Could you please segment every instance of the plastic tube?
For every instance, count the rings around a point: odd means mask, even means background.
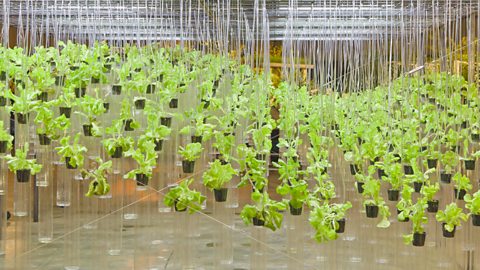
[[[250,264],[250,269],[266,269],[266,259],[265,248],[263,244],[266,238],[266,233],[265,229],[261,226],[252,226],[251,231],[251,241]]]
[[[4,255],[6,246],[7,234],[7,194],[8,180],[7,182],[8,175],[8,171],[7,167],[6,160],[0,157],[0,255]]]
[[[122,175],[119,170],[114,170],[113,174],[110,177],[111,196],[110,203],[107,207],[109,207],[108,212],[110,215],[108,224],[109,226],[110,235],[107,239],[107,251],[109,255],[116,256],[120,255],[122,247],[122,227],[123,229],[122,211],[117,211],[122,207],[123,197],[123,184]],[[113,163],[114,167],[118,167],[116,163],[121,163],[123,159],[113,159]]]
[[[81,205],[80,200],[83,195],[83,191],[82,187],[83,183],[83,179],[76,176],[76,169],[68,169],[68,174],[71,178],[68,180],[72,181],[71,190],[72,188],[72,202],[69,206],[64,208],[65,217],[64,230],[66,234],[64,241],[64,270],[76,270],[80,269],[79,245],[80,233],[78,229],[80,225],[80,207]]]

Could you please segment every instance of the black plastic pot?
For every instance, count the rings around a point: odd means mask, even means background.
[[[175,109],[178,108],[178,98],[174,98],[170,100],[169,104],[169,108]]]
[[[467,170],[475,170],[475,160],[464,160],[465,168]]]
[[[99,84],[100,83],[100,79],[98,78],[96,78],[92,77],[91,79],[91,83],[94,84]]]
[[[345,229],[346,222],[345,218],[341,218],[343,219],[337,220],[339,227],[334,231],[337,233],[344,233]]]
[[[379,207],[376,205],[365,205],[366,213],[367,218],[376,218],[378,217]]]
[[[256,154],[256,159],[259,160],[266,160],[267,156],[266,154]]]
[[[28,118],[29,118],[29,114],[18,113],[16,114],[17,118],[19,124],[27,124]]]
[[[0,107],[2,107],[6,106],[7,102],[7,98],[4,97],[0,97]]]
[[[429,169],[436,168],[438,163],[438,159],[427,159],[427,165]]]
[[[6,153],[7,151],[8,142],[6,141],[0,141],[0,153]]]
[[[5,81],[6,79],[6,72],[5,71],[1,71],[0,74],[0,80]]]
[[[135,100],[134,105],[135,105],[135,109],[139,110],[143,110],[145,108],[146,100],[142,98],[143,99],[139,99]]]
[[[442,172],[440,175],[440,179],[442,183],[446,183],[447,184],[451,183],[451,179],[452,175],[451,174]]]
[[[24,183],[29,182],[30,178],[30,169],[23,169],[21,170],[17,170],[16,173],[17,182]]]
[[[265,221],[257,218],[255,217],[253,218],[252,219],[253,225],[256,226],[263,226],[265,225]]]
[[[457,188],[454,188],[454,195],[456,199],[460,200],[464,200],[464,196],[466,195],[466,190],[462,189],[458,190]]]
[[[163,147],[163,140],[155,139],[154,141],[155,145],[155,149],[154,150],[158,152],[158,151],[162,151]]]
[[[75,88],[74,90],[76,98],[80,98],[85,96],[86,92],[86,88],[82,87],[80,88]]]
[[[399,190],[389,189],[387,192],[388,196],[388,200],[391,201],[398,201],[399,197]]]
[[[85,124],[81,127],[83,127],[84,136],[90,137],[93,136],[92,131],[93,125],[91,124]]]
[[[191,136],[191,142],[194,143],[202,143],[203,137],[201,136]]]
[[[413,167],[410,165],[404,165],[404,171],[405,175],[412,175],[414,174]]]
[[[439,208],[439,201],[437,200],[433,200],[431,201],[427,201],[427,211],[430,213],[437,213]]]
[[[350,164],[350,169],[351,175],[356,175],[360,170],[358,166],[359,165],[354,164]]]
[[[218,202],[225,202],[227,200],[228,188],[222,188],[220,189],[215,189],[213,190],[214,192],[215,201]]]
[[[135,129],[131,126],[133,122],[133,119],[126,119],[128,120],[123,120],[124,124],[124,130],[127,131],[132,131]]]
[[[204,103],[204,107],[202,108],[207,109],[210,105],[210,101],[204,100],[206,99],[201,99],[201,103],[202,101]]]
[[[480,140],[480,134],[471,134],[471,137],[474,142],[479,142]]]
[[[370,160],[370,165],[373,165],[371,166],[375,165],[376,162],[380,161],[380,158],[376,157],[375,156],[374,160]]]
[[[156,87],[154,84],[149,84],[147,87],[146,93],[148,94],[152,94],[155,93]]]
[[[60,86],[61,85],[63,81],[63,77],[59,76],[56,76],[55,79],[55,84],[56,86]]]
[[[381,179],[382,179],[383,176],[387,176],[384,170],[382,169],[378,169],[377,172],[378,178]]]
[[[191,161],[183,160],[182,163],[183,172],[186,173],[193,173],[194,171],[195,161]]]
[[[60,116],[61,115],[65,115],[66,118],[70,118],[71,117],[71,113],[72,109],[71,107],[59,107]]]
[[[451,232],[447,231],[445,228],[446,223],[442,223],[442,228],[443,236],[446,238],[453,238],[455,235],[456,227],[453,228],[455,229]]]
[[[398,216],[401,212],[402,214],[402,211],[397,208],[397,220],[400,222],[408,222],[410,220],[408,216],[402,220],[399,219]]]
[[[412,183],[414,184],[414,191],[418,193],[420,192],[422,187],[424,184],[423,182],[416,182]]]
[[[302,206],[299,208],[297,208],[293,207],[290,203],[289,206],[289,210],[291,215],[298,216],[302,214],[303,207]]]
[[[364,183],[365,182],[358,182],[357,180],[356,184],[358,193],[362,194],[364,191],[364,187],[363,189]]]
[[[416,233],[416,231],[413,235],[413,243],[412,241],[413,246],[424,246],[426,238],[426,232],[420,233]]]
[[[48,100],[48,93],[46,92],[39,92],[41,93],[37,95],[37,100],[39,100],[43,102],[47,102]]]
[[[149,181],[149,179],[147,175],[142,173],[143,174],[136,174],[136,180],[137,186],[147,186]]]
[[[68,157],[65,157],[66,168],[69,169],[77,169],[78,166],[72,166],[70,163],[70,159],[72,158]]]
[[[121,85],[113,85],[112,88],[112,95],[120,95],[122,91],[122,89]]]
[[[461,128],[464,129],[466,129],[468,126],[468,122],[467,121],[463,121],[461,124]]]
[[[111,156],[111,158],[121,158],[123,153],[123,151],[122,147],[116,147],[115,150]]]
[[[50,145],[51,143],[51,138],[50,138],[45,134],[38,134],[39,140],[39,144],[42,145]]]
[[[471,215],[472,221],[472,225],[475,226],[480,226],[480,214],[473,214]]]
[[[161,117],[161,124],[167,127],[171,127],[172,119],[171,117]]]
[[[460,148],[459,146],[452,146],[451,149],[451,151],[456,152],[458,152]]]
[[[105,110],[105,112],[106,114],[109,110],[109,103],[105,102],[104,101],[103,106]]]
[[[178,203],[178,202],[176,199],[174,203],[174,208],[176,212],[185,212],[187,208],[185,207],[184,209],[180,210],[179,210],[177,205]]]

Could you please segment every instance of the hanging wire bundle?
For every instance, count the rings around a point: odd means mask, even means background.
[[[236,269],[405,269],[472,269],[479,266],[480,202],[477,159],[480,154],[480,133],[477,67],[480,54],[479,2],[448,0],[418,1],[394,0],[347,1],[193,0],[2,0],[0,67],[0,250],[0,265],[6,269]]]

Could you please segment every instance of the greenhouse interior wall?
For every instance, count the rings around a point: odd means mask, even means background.
[[[300,269],[452,269],[470,270],[480,269],[480,45],[480,2],[460,0],[407,1],[403,0],[82,0],[0,0],[0,270],[202,269],[227,270]]]

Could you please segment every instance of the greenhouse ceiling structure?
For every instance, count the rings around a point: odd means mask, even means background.
[[[278,269],[299,270],[326,269],[385,270],[411,269],[480,270],[480,0],[0,0],[0,270],[160,270],[263,270]]]
[[[478,12],[475,1],[450,0],[422,1],[387,0],[367,1],[354,0],[348,1],[301,1],[270,1],[240,0],[218,1],[166,1],[142,0],[132,1],[126,0],[116,1],[108,0],[104,1],[88,0],[69,1],[51,0],[32,1],[24,0],[3,0],[4,20],[10,24],[35,27],[41,31],[51,31],[67,32],[71,34],[97,36],[106,39],[135,39],[156,40],[169,39],[200,40],[221,31],[219,28],[228,28],[229,34],[234,34],[238,31],[253,31],[257,28],[264,28],[268,25],[269,40],[303,39],[308,40],[335,40],[370,39],[374,35],[404,34],[413,31],[421,31],[436,25],[444,25],[450,21],[458,19],[465,15]],[[201,30],[196,27],[200,24],[205,27]]]

